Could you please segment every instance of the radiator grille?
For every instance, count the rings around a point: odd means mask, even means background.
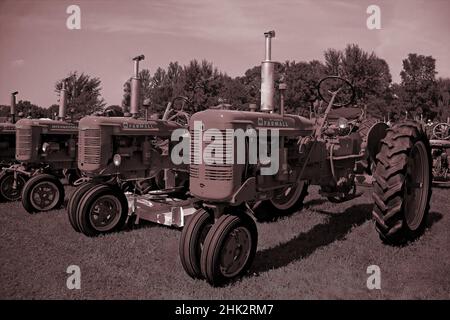
[[[81,131],[79,139],[80,139],[79,144],[79,155],[83,157],[83,162],[87,164],[100,164],[101,142],[101,137],[100,130],[96,129],[89,129]]]
[[[31,156],[32,142],[32,130],[30,129],[17,129],[16,134],[16,152],[18,156]]]
[[[233,158],[233,153],[231,148],[234,136],[232,131],[228,132],[224,130],[219,130],[222,134],[222,154],[219,160],[215,155],[204,154],[205,149],[210,142],[210,137],[214,134],[211,132],[206,130],[201,146],[196,142],[200,139],[199,134],[204,134],[201,132],[195,132],[191,131],[191,153],[190,158],[191,162],[190,167],[190,178],[200,178],[208,180],[223,181],[230,181],[233,177],[233,166],[232,162]],[[220,161],[218,163],[213,163],[215,159]],[[208,143],[204,141],[208,139]]]

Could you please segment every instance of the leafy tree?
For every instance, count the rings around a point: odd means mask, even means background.
[[[399,92],[400,98],[408,111],[414,115],[422,114],[423,113],[426,118],[434,118],[438,113],[435,107],[437,106],[438,94],[436,81],[435,77],[436,73],[435,68],[435,59],[431,56],[427,56],[410,53],[407,58],[403,60],[403,69],[400,74],[401,78],[401,85],[402,89]]]
[[[437,95],[438,93],[437,102],[437,114],[440,119],[440,121],[447,121],[448,118],[450,118],[450,79],[448,78],[439,78],[437,81]]]
[[[49,116],[49,114],[48,109],[45,109],[34,104],[27,100],[19,100],[16,104],[16,118],[19,118],[17,117],[19,113],[23,113],[24,118],[25,117],[40,118],[45,118]],[[0,106],[0,117],[8,118],[9,120],[10,112],[10,106]]]
[[[66,79],[67,99],[67,110],[74,108],[74,117],[79,118],[97,111],[101,110],[105,105],[104,99],[102,98],[100,93],[101,89],[101,81],[99,78],[93,77],[83,73],[79,74],[75,71],[70,73]],[[62,87],[62,79],[55,84],[55,90],[58,94]]]
[[[389,104],[393,99],[391,90],[392,78],[388,65],[386,61],[376,56],[375,53],[369,53],[363,50],[357,44],[350,44],[342,51],[331,49],[324,52],[326,71],[329,75],[338,75],[350,81],[354,87],[355,91],[356,103],[367,108],[368,112],[374,116],[381,117],[385,114],[386,109],[389,109]]]

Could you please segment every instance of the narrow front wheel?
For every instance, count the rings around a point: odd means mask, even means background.
[[[254,220],[246,214],[242,213],[238,215],[231,215],[227,214],[220,217],[208,233],[204,242],[204,247],[201,256],[201,270],[202,274],[209,283],[213,285],[221,285],[232,279],[240,276],[248,270],[253,261],[256,252],[257,244],[257,229]]]
[[[180,259],[184,269],[192,278],[202,278],[200,263],[201,254],[203,250],[206,236],[214,223],[214,219],[212,215],[204,209],[201,209],[196,212],[183,229],[181,234],[179,248]]]

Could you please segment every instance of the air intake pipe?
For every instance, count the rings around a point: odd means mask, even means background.
[[[261,108],[260,108],[262,112],[273,112],[274,108],[274,95],[275,91],[274,84],[274,72],[275,62],[271,60],[271,39],[275,37],[275,31],[270,31],[265,33],[265,59],[261,65]]]
[[[64,79],[62,82],[62,86],[60,91],[59,106],[59,111],[58,118],[61,122],[62,121],[65,119],[66,114],[67,98],[67,94],[66,83],[67,79]]]
[[[142,55],[136,56],[138,57],[133,58],[134,64],[134,75],[131,80],[131,84],[130,105],[130,113],[132,117],[137,117],[137,116],[139,112],[140,102],[141,80],[139,77],[139,61],[144,60],[146,56]]]
[[[18,91],[14,91],[16,92],[11,93],[10,113],[11,119],[11,121],[14,125],[16,119],[15,119],[16,101],[16,96],[18,93]]]

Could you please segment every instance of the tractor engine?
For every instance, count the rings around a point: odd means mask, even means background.
[[[225,110],[207,110],[193,115],[190,122],[191,137],[190,190],[195,197],[206,200],[220,202],[225,201],[238,204],[240,198],[235,196],[242,191],[249,192],[254,198],[259,190],[259,197],[269,196],[270,192],[285,184],[295,182],[296,177],[291,171],[300,164],[298,155],[297,136],[309,136],[313,131],[313,122],[300,116],[290,115],[284,116],[260,112],[252,112]],[[264,154],[278,162],[277,174],[269,175],[260,174],[262,169],[271,165],[267,160],[256,156],[254,163],[249,162],[250,155],[259,152],[260,130],[267,130],[268,136],[266,144],[270,146],[272,138],[270,132],[277,130],[278,134],[276,138],[280,147],[273,151],[278,153],[273,155],[270,149]],[[205,151],[212,139],[207,129],[216,129],[212,132],[215,136],[220,133],[223,147],[217,146],[225,161],[211,161]],[[257,139],[251,144],[259,146],[253,150],[249,147],[250,139]],[[195,131],[196,123],[201,124],[202,130]],[[244,161],[238,161],[239,153],[245,156]],[[253,188],[242,188],[247,184],[252,184]],[[255,133],[254,138],[250,134],[253,129]],[[244,131],[247,135],[238,135]]]
[[[9,164],[14,161],[15,156],[16,138],[15,118],[16,96],[18,93],[18,91],[11,93],[10,118],[11,116],[10,122],[0,123],[0,165],[5,165]]]
[[[63,79],[62,86],[60,91],[59,110],[58,120],[44,119],[21,119],[16,124],[16,137],[17,141],[16,152],[16,160],[22,163],[28,167],[42,167],[42,164],[49,164],[53,170],[68,169],[76,169],[76,157],[78,134],[78,129],[76,124],[64,121],[66,114],[67,97],[66,84],[67,79]]]
[[[16,124],[16,160],[29,165],[38,165],[42,163],[50,164],[53,169],[63,169],[76,168],[77,145],[78,129],[76,124],[61,121],[46,119],[21,119]]]
[[[182,127],[176,123],[159,120],[146,120],[127,117],[105,117],[87,116],[79,121],[79,149],[78,168],[88,176],[95,176],[100,175],[105,176],[118,175],[124,179],[132,179],[146,177],[150,178],[163,168],[171,168],[169,145],[165,142],[170,138],[172,131]]]
[[[0,123],[0,164],[7,163],[11,162],[14,158],[15,154],[16,138],[16,130],[14,124],[10,123]]]

